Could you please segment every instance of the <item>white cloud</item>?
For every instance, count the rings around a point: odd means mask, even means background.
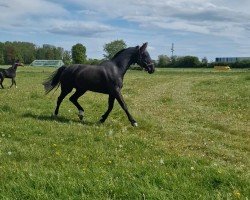
[[[142,28],[148,29],[177,30],[205,34],[222,35],[239,38],[239,34],[244,36],[250,33],[249,26],[246,22],[250,20],[250,14],[240,11],[245,6],[238,4],[236,9],[230,4],[225,1],[205,0],[159,0],[156,2],[149,0],[134,0],[120,1],[114,0],[104,1],[100,0],[92,1],[87,0],[55,1],[51,2],[43,0],[24,1],[14,0],[8,1],[0,2],[0,19],[4,22],[0,24],[0,28],[9,28],[23,26],[39,27],[47,29],[46,22],[56,19],[65,21],[65,25],[60,24],[50,27],[49,31],[57,34],[88,35],[95,32],[111,30],[111,26],[105,25],[106,21],[121,18],[129,22],[135,22]],[[78,10],[74,11],[65,9],[62,3],[67,3],[78,6]],[[78,30],[76,32],[70,31],[66,28],[74,28],[75,25],[87,30],[86,32]],[[93,20],[100,21],[96,23],[97,28],[91,27]],[[227,35],[228,27],[238,27],[232,30]]]
[[[55,20],[50,27],[53,27],[48,29],[48,32],[59,34],[71,35],[78,36],[92,37],[97,35],[101,33],[112,31],[113,29],[112,27],[99,23],[95,22],[91,22],[73,21]]]
[[[22,29],[31,28],[29,29],[35,28],[41,26],[40,21],[46,19],[48,20],[55,17],[59,17],[68,15],[68,11],[66,10],[61,6],[57,4],[47,1],[41,0],[23,1],[17,0],[13,0],[11,1],[0,1],[0,28],[5,29],[15,29],[24,28]]]
[[[238,0],[237,4],[231,0],[177,0],[160,0],[156,1],[148,0],[132,0],[122,1],[112,0],[106,1],[98,0],[94,1],[84,0],[72,0],[73,3],[78,5],[83,8],[83,10],[87,8],[88,11],[86,15],[90,13],[94,13],[99,16],[99,20],[121,18],[129,22],[137,23],[140,27],[145,29],[168,30],[182,31],[194,33],[207,34],[229,37],[234,39],[239,37],[244,38],[246,34],[250,34],[249,25],[245,22],[250,21],[250,15],[247,9],[243,9],[246,5],[250,10],[250,3],[246,0],[241,0],[245,4],[241,4]],[[232,28],[229,33],[229,28]]]
[[[244,0],[159,0],[155,1],[149,0],[97,0],[93,1],[87,0],[14,0],[10,1],[0,0],[0,34],[6,34],[16,32],[21,32],[24,34],[35,33],[44,34],[50,38],[66,38],[67,46],[72,43],[83,40],[89,46],[88,48],[94,53],[96,48],[100,58],[103,44],[115,39],[124,39],[128,45],[136,45],[148,41],[151,46],[151,50],[155,55],[163,54],[163,51],[169,51],[172,42],[180,43],[179,48],[181,54],[192,53],[202,54],[201,52],[212,54],[214,52],[205,49],[207,45],[212,49],[212,44],[216,45],[216,51],[222,51],[223,48],[229,51],[229,47],[244,46],[244,50],[238,51],[247,55],[247,50],[250,46],[249,38],[250,32],[250,0]],[[55,41],[55,43],[63,43],[63,41]],[[205,47],[198,46],[199,42]],[[122,24],[117,24],[120,20]]]

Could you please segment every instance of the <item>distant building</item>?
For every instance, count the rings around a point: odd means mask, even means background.
[[[217,57],[216,59],[215,57],[215,62],[221,63],[219,62],[224,63],[232,63],[241,61],[246,60],[250,60],[250,57]]]
[[[60,67],[64,65],[63,61],[61,60],[35,60],[29,65],[32,66],[47,67]]]

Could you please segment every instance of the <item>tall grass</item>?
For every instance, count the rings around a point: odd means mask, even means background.
[[[45,97],[41,83],[53,70],[49,68],[26,68],[18,69],[17,80],[18,88],[0,90],[0,199],[246,199],[250,197],[249,131],[250,111],[249,105],[250,95],[249,72],[234,71],[221,73],[201,70],[160,70],[151,76],[141,71],[129,71],[125,76],[123,94],[130,111],[138,122],[139,127],[135,128],[131,126],[124,113],[117,103],[105,124],[96,123],[107,108],[107,96],[90,92],[81,97],[79,101],[86,111],[84,122],[78,121],[77,110],[68,99],[70,95],[62,102],[58,119],[51,116],[60,90]],[[11,83],[6,79],[3,84],[6,86]]]

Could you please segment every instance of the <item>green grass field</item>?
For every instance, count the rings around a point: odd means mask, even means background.
[[[27,67],[19,68],[16,80],[19,88],[5,89],[0,89],[0,199],[109,199],[250,199],[250,193],[250,84],[250,70],[241,71],[219,72],[203,69],[190,70],[177,69],[159,70],[151,76],[143,71],[128,71],[124,81],[123,94],[130,111],[137,121],[139,126],[132,127],[117,102],[107,121],[103,124],[96,123],[107,108],[107,95],[88,92],[79,101],[86,111],[84,122],[79,121],[77,115],[78,111],[68,99],[70,95],[62,102],[58,119],[51,117],[60,90],[45,96],[41,82],[55,69],[49,68],[35,68]],[[3,86],[9,86],[10,80],[6,79]]]

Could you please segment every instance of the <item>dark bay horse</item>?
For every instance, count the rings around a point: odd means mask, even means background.
[[[65,96],[71,92],[74,87],[76,89],[75,93],[70,97],[70,101],[76,106],[79,111],[79,117],[82,121],[84,110],[78,102],[78,98],[83,95],[86,91],[90,91],[107,94],[109,95],[108,104],[108,108],[106,112],[101,116],[100,122],[104,123],[113,108],[115,98],[119,103],[120,105],[126,113],[129,120],[133,126],[137,126],[136,122],[129,112],[121,93],[121,89],[123,86],[123,79],[126,72],[130,65],[137,63],[139,65],[143,68],[151,75],[154,71],[154,65],[147,50],[147,43],[144,43],[141,47],[137,46],[124,49],[117,53],[111,60],[102,62],[100,65],[89,65],[75,64],[68,67],[64,66],[61,67],[57,70],[43,83],[45,90],[46,94],[61,84],[61,93],[58,98],[56,108],[54,113],[57,117],[59,111],[59,107]]]
[[[6,78],[8,78],[12,79],[12,85],[11,83],[10,88],[13,86],[14,83],[17,88],[15,79],[16,75],[16,71],[18,66],[23,66],[22,62],[21,64],[19,60],[16,60],[12,66],[10,68],[6,69],[0,69],[0,84],[2,88],[4,88],[2,82],[3,84],[3,80]]]

